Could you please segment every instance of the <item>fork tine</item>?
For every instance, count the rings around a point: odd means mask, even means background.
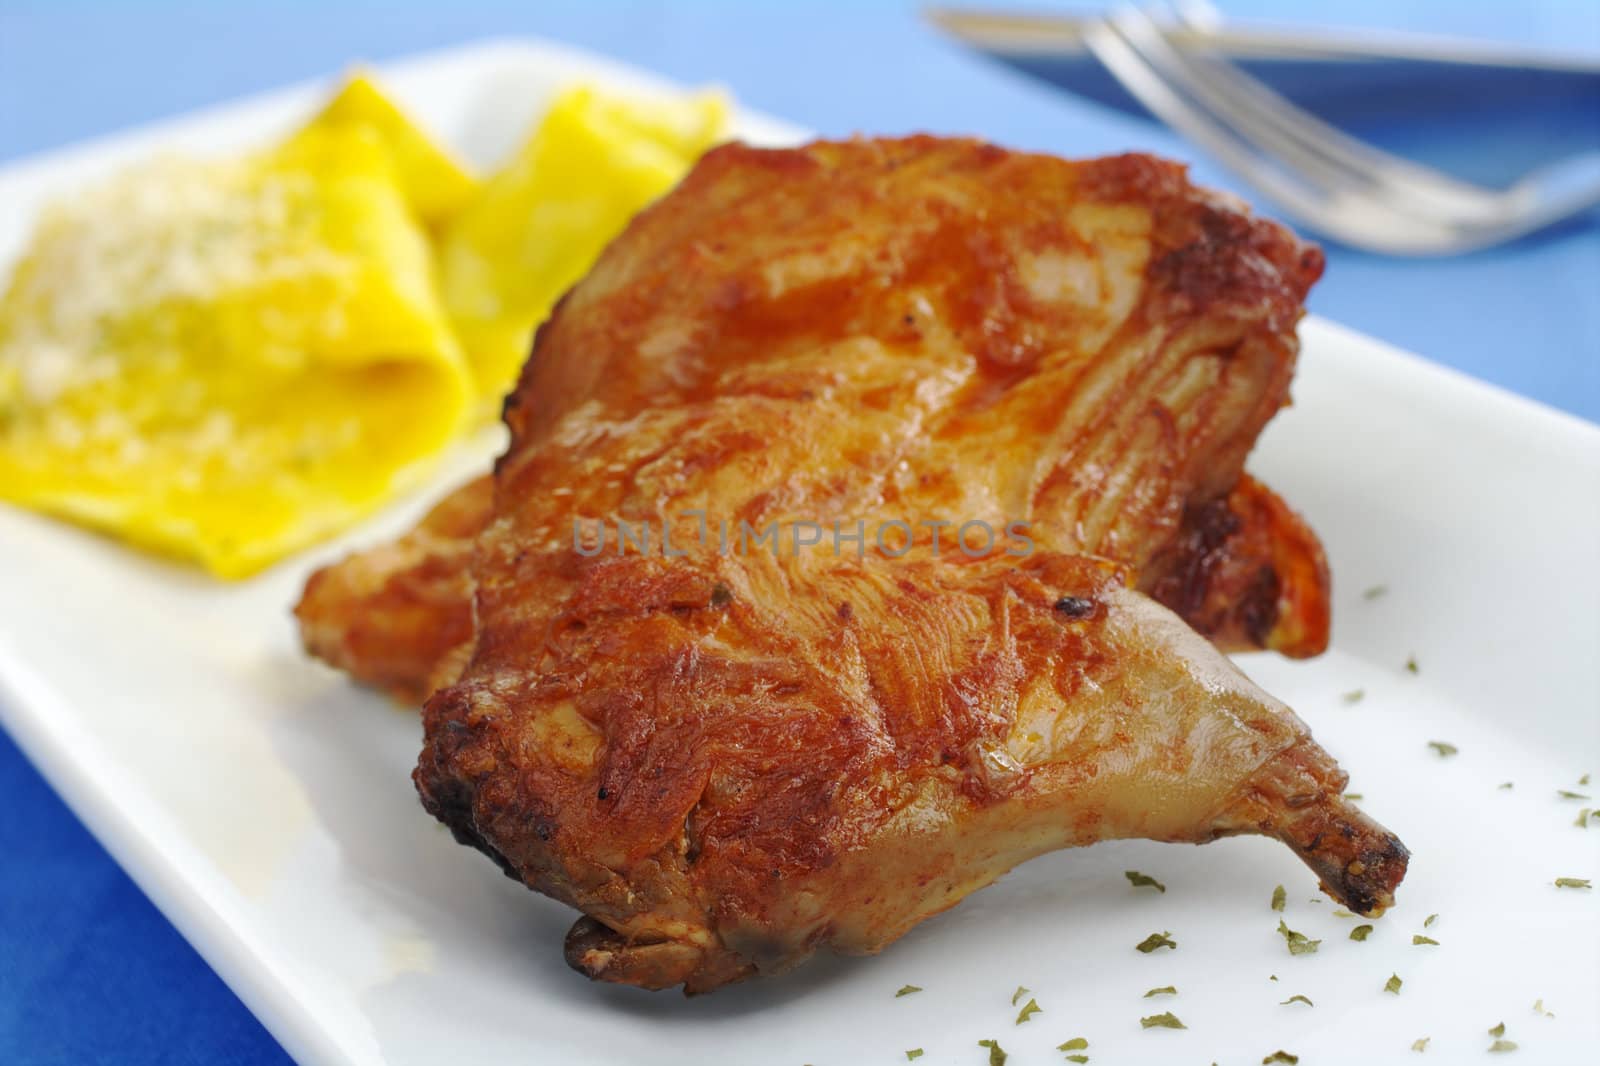
[[[1227,166],[1278,205],[1316,229],[1353,245],[1408,254],[1437,253],[1453,236],[1425,220],[1400,213],[1345,181],[1329,180],[1326,167],[1290,168],[1197,104],[1176,86],[1168,68],[1157,67],[1129,36],[1128,27],[1113,16],[1085,27],[1084,42],[1136,98],[1166,123],[1217,156]]]
[[[1378,158],[1375,148],[1354,159],[1340,144],[1322,145],[1307,127],[1312,123],[1336,132],[1256,82],[1255,91],[1239,82],[1248,76],[1230,66],[1234,79],[1217,71],[1226,65],[1219,60],[1207,65],[1172,45],[1163,31],[1146,13],[1134,7],[1118,7],[1110,17],[1123,35],[1167,81],[1220,118],[1234,132],[1280,166],[1316,180],[1346,197],[1365,196],[1391,210],[1403,210],[1409,215],[1423,215],[1445,224],[1496,221],[1506,215],[1501,203],[1480,189],[1468,198],[1459,189],[1445,190],[1443,179],[1426,183],[1401,175]],[[1276,108],[1266,102],[1266,97],[1278,101]]]
[[[1173,47],[1174,55],[1195,78],[1215,92],[1235,116],[1250,116],[1258,122],[1257,129],[1270,131],[1272,145],[1283,147],[1290,141],[1297,156],[1301,151],[1349,174],[1353,180],[1385,188],[1390,194],[1407,201],[1409,207],[1447,221],[1468,218],[1490,221],[1504,217],[1508,210],[1495,193],[1382,150],[1348,134],[1298,106],[1233,63],[1211,52],[1200,53]],[[1189,4],[1175,4],[1177,16],[1185,24],[1204,34],[1206,25]],[[1153,31],[1165,38],[1164,32],[1145,12],[1133,9],[1129,16],[1141,22],[1141,31]]]
[[[1506,242],[1600,205],[1600,173],[1584,155],[1566,166],[1526,176],[1504,192],[1475,187],[1381,152],[1336,130],[1332,149],[1315,141],[1317,128],[1333,130],[1303,112],[1231,66],[1235,79],[1176,49],[1159,26],[1143,13],[1123,6],[1084,28],[1083,42],[1135,97],[1169,126],[1205,148],[1267,198],[1309,226],[1346,243],[1378,252],[1424,256],[1458,254]]]

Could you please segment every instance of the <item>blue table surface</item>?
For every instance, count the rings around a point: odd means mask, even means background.
[[[537,35],[581,45],[686,81],[723,83],[746,103],[832,135],[917,129],[976,133],[1016,146],[1085,156],[1137,147],[1193,161],[1201,180],[1238,189],[1237,183],[1157,126],[1054,90],[941,37],[904,2],[799,4],[618,2],[565,5],[453,0],[449,3],[188,4],[72,1],[29,4],[0,0],[0,163],[137,123],[337,70],[354,58],[380,59],[494,36]],[[0,735],[0,1002],[0,1063],[264,1063],[287,1058],[272,1038],[106,855],[4,734]],[[1591,420],[1600,420],[1600,221],[1590,219],[1505,248],[1447,261],[1403,261],[1330,247],[1328,274],[1310,300],[1314,311],[1504,387]],[[1447,33],[1600,55],[1600,6],[1594,3],[1347,0],[1326,16],[1305,1],[1225,0],[1219,5],[1232,17]],[[1562,118],[1537,112],[1526,119],[1532,132]]]

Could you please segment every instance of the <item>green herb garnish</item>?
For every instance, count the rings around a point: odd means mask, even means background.
[[[1426,945],[1439,946],[1439,942],[1429,937],[1418,934],[1419,935],[1413,935],[1412,942],[1414,946]]]
[[[923,1056],[924,1050],[920,1048],[916,1048],[914,1049],[910,1049],[905,1052],[907,1060],[910,1061],[914,1060]]]
[[[1125,876],[1133,887],[1152,887],[1162,893],[1166,892],[1166,887],[1155,879],[1137,871],[1126,871]]]
[[[1589,773],[1584,773],[1579,779],[1577,783],[1581,786],[1589,786],[1591,778]]]
[[[1589,879],[1565,877],[1557,877],[1554,883],[1556,887],[1562,888],[1591,889],[1592,885]]]
[[[978,1041],[978,1047],[987,1048],[989,1052],[988,1060],[989,1066],[1005,1066],[1008,1056],[996,1040],[989,1039]]]
[[[1280,919],[1277,931],[1284,937],[1289,952],[1293,955],[1300,955],[1314,953],[1318,950],[1321,941],[1308,938],[1302,933],[1292,930]]]
[[[922,987],[908,984],[901,987],[894,995],[898,998],[923,991]]]
[[[1030,990],[1022,986],[1018,986],[1011,999],[1011,1005],[1015,1006],[1021,1000],[1023,996],[1029,995]]]
[[[1041,1012],[1042,1010],[1037,1003],[1036,999],[1030,998],[1018,1014],[1015,1024],[1019,1025],[1030,1020],[1033,1015]]]
[[[1360,801],[1364,799],[1364,794],[1352,792],[1350,793],[1345,793],[1343,799],[1347,801],[1356,802]]]
[[[1175,1029],[1186,1029],[1185,1025],[1172,1012],[1165,1012],[1161,1014],[1143,1017],[1139,1020],[1142,1028],[1148,1029],[1157,1027]]]
[[[1561,798],[1571,800],[1588,800],[1592,798],[1585,794],[1563,789],[1556,792]]]
[[[1507,781],[1497,786],[1499,790],[1510,790],[1514,788],[1514,782]]]
[[[1542,998],[1536,1000],[1533,1006],[1534,1012],[1545,1017],[1554,1017],[1554,1014],[1546,1009],[1543,1004]]]
[[[1142,998],[1151,998],[1158,995],[1175,995],[1179,993],[1175,986],[1162,986],[1164,987],[1153,988],[1147,991]]]
[[[1343,908],[1339,908],[1332,912],[1333,916],[1343,918],[1353,918],[1357,916],[1353,913]]]
[[[1442,758],[1450,757],[1458,753],[1459,749],[1455,746],[1447,742],[1439,741],[1429,741],[1428,746],[1434,749],[1438,754]]]
[[[1363,591],[1363,599],[1370,601],[1375,600],[1387,594],[1388,588],[1387,584],[1376,584]]]
[[[1288,1066],[1295,1066],[1299,1061],[1297,1056],[1280,1049],[1263,1058],[1262,1062],[1263,1066],[1271,1066],[1271,1064],[1279,1063],[1288,1064]]]
[[[1410,1049],[1415,1052],[1425,1052],[1428,1044],[1431,1038],[1427,1037],[1423,1037],[1413,1042]]]
[[[1176,941],[1170,940],[1170,932],[1152,933],[1135,947],[1141,953],[1149,954],[1160,948],[1164,947],[1176,950]]]
[[[1364,689],[1359,688],[1345,693],[1342,698],[1344,703],[1351,705],[1361,702],[1365,698],[1365,693]]]
[[[1419,674],[1419,668],[1417,660],[1414,654],[1409,656],[1405,663],[1405,667],[1406,671],[1414,675]]]
[[[1505,1024],[1502,1022],[1487,1031],[1489,1035],[1496,1038],[1501,1037],[1505,1034]]]
[[[1487,1050],[1492,1053],[1508,1052],[1517,1050],[1518,1046],[1515,1042],[1502,1039],[1496,1039]]]
[[[1271,910],[1279,912],[1283,911],[1286,903],[1286,890],[1280,883],[1273,891],[1271,899]]]
[[[1436,913],[1430,915],[1423,921],[1424,928],[1428,928],[1438,919],[1439,915]]]
[[[1280,1005],[1289,1005],[1300,1001],[1308,1006],[1314,1006],[1314,1004],[1307,996],[1300,994],[1296,994],[1285,1000],[1281,1001]]]
[[[1574,824],[1580,828],[1587,828],[1588,822],[1591,812],[1590,808],[1582,808]]]
[[[1081,1053],[1066,1054],[1066,1060],[1073,1063],[1080,1064],[1084,1064],[1089,1062],[1089,1056]]]
[[[1399,994],[1403,985],[1403,981],[1396,975],[1392,974],[1385,984],[1384,991],[1394,994]]]
[[[1365,941],[1374,928],[1371,924],[1362,924],[1353,928],[1350,932],[1349,939],[1357,941]]]
[[[1090,1046],[1086,1038],[1080,1037],[1075,1037],[1057,1046],[1057,1050],[1064,1051],[1073,1051],[1086,1049]]]

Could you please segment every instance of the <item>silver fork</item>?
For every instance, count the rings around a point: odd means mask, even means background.
[[[1143,10],[1123,5],[1084,29],[1084,43],[1136,99],[1171,127],[1203,147],[1262,194],[1304,224],[1344,243],[1378,252],[1419,256],[1452,255],[1510,241],[1600,205],[1600,152],[1588,152],[1532,172],[1504,190],[1487,189],[1390,154],[1346,134],[1299,108],[1225,59],[1179,49],[1169,41],[1161,25]],[[1192,4],[1179,8],[1180,18],[1203,30],[1207,15]]]

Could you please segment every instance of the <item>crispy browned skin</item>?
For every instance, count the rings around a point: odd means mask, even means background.
[[[488,518],[493,500],[492,481],[485,476],[467,484],[442,500],[413,531],[393,543],[359,553],[312,574],[295,609],[303,642],[310,653],[407,703],[420,704],[441,682],[453,679],[443,675],[452,653],[468,644],[472,636],[472,580],[469,566],[473,543]]]
[[[1157,552],[1141,575],[1137,587],[1174,611],[1225,651],[1265,648],[1293,657],[1310,657],[1327,649],[1331,620],[1331,581],[1322,545],[1311,528],[1270,489],[1246,474],[1225,497],[1189,503],[1178,536]]]
[[[596,979],[697,991],[795,965],[819,948],[870,953],[1036,853],[1118,837],[1197,842],[1241,831],[1275,835],[1300,852],[1336,897],[1365,914],[1382,910],[1405,870],[1405,848],[1340,798],[1346,778],[1288,709],[1257,690],[1208,643],[1129,582],[1148,569],[1211,613],[1210,582],[1243,588],[1252,611],[1215,616],[1219,639],[1260,632],[1268,595],[1234,573],[1307,555],[1277,536],[1305,530],[1239,477],[1245,453],[1286,394],[1296,349],[1293,328],[1322,260],[1284,230],[1189,185],[1180,167],[1137,155],[1077,164],[956,140],[915,138],[764,151],[731,145],[708,154],[678,189],[639,217],[545,324],[506,412],[513,442],[495,470],[493,516],[475,543],[476,637],[460,678],[428,699],[416,783],[426,807],[513,876],[585,912],[567,940],[568,961]],[[715,535],[697,542],[691,509],[732,524],[950,519],[1031,522],[1028,556],[935,551],[926,527],[901,558],[871,549],[719,552]],[[685,557],[573,550],[573,522],[618,519],[668,524]],[[1298,572],[1270,595],[1301,611]],[[1202,512],[1220,499],[1238,524]]]

